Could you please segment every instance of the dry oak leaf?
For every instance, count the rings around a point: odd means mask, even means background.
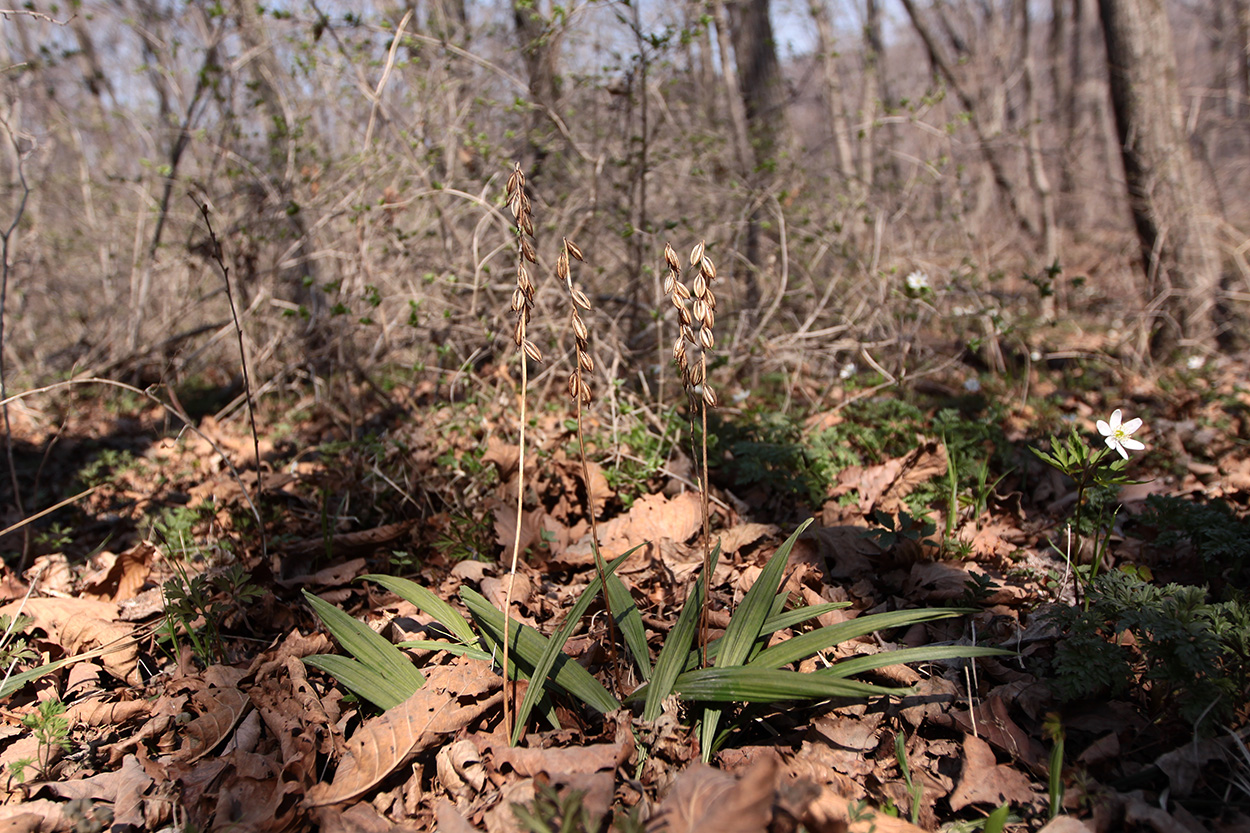
[[[495,498],[487,501],[488,509],[493,513],[496,542],[504,549],[501,558],[502,563],[510,563],[516,542],[517,520],[517,505]],[[521,521],[521,534],[518,551],[523,554],[542,541],[543,523],[545,512],[540,508],[534,511],[525,512]]]
[[[546,749],[499,746],[491,746],[492,761],[497,769],[506,764],[522,776],[534,776],[544,772],[554,776],[572,772],[591,773],[603,770],[613,770],[629,758],[633,750],[632,735],[625,735],[621,740],[610,744],[594,744]]]
[[[111,602],[72,598],[30,598],[0,607],[0,613],[13,617],[23,613],[34,619],[33,626],[47,632],[50,640],[59,645],[68,656],[99,650],[101,663],[112,675],[133,685],[141,684],[142,680],[138,670],[138,648],[130,628],[115,623],[118,613],[118,605]]]
[[[902,499],[920,485],[947,472],[947,459],[944,445],[929,439],[906,455],[875,466],[865,467],[851,466],[839,474],[838,485],[831,490],[830,497],[838,497],[853,490],[858,492],[860,511],[867,516],[876,508],[893,515],[907,508]]]
[[[305,802],[307,807],[334,804],[361,796],[416,754],[440,742],[441,735],[456,732],[481,716],[498,698],[498,694],[488,697],[481,696],[499,685],[488,664],[462,659],[454,663],[429,669],[424,686],[403,703],[368,721],[347,741],[345,753],[332,782],[316,784],[309,790]]]
[[[84,583],[81,595],[118,602],[135,597],[146,582],[151,571],[151,566],[158,549],[148,542],[142,542],[113,557],[112,563],[107,570]]]
[[[212,688],[194,692],[191,696],[192,704],[199,710],[199,715],[184,726],[182,733],[187,742],[181,750],[174,756],[174,760],[189,764],[201,759],[215,748],[231,733],[250,705],[248,697],[237,688]]]
[[[647,824],[647,833],[704,833],[709,830],[718,833],[765,833],[772,819],[772,807],[777,784],[778,762],[771,758],[764,758],[745,772],[738,778],[703,764],[696,764],[679,775],[672,790],[662,803],[656,815]]]
[[[665,538],[678,543],[686,541],[702,528],[701,506],[699,496],[693,492],[683,492],[670,499],[662,494],[646,495],[636,500],[628,512],[598,525],[600,549],[605,558],[611,559],[638,545],[650,542],[657,545]],[[570,566],[582,566],[592,564],[594,559],[588,534],[583,540],[570,547],[560,557],[560,564]]]
[[[963,766],[959,782],[949,798],[950,808],[957,812],[972,804],[999,805],[1006,801],[1013,805],[1030,804],[1035,797],[1030,778],[1023,773],[1008,766],[998,764],[993,751],[989,744],[977,737],[968,734],[963,741]]]

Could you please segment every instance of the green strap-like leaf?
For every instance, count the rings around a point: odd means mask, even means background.
[[[996,648],[976,646],[925,646],[916,648],[887,651],[876,654],[856,657],[840,661],[829,667],[818,669],[813,673],[836,678],[845,678],[868,671],[893,665],[916,662],[933,662],[952,659],[1013,655],[1014,652]]]
[[[701,575],[694,584],[683,605],[677,621],[666,637],[660,652],[650,681],[634,694],[639,695],[645,693],[644,720],[653,722],[660,717],[664,700],[671,694],[676,680],[683,671],[689,651],[694,643],[697,630],[699,609],[702,603],[703,584],[709,577]],[[712,553],[711,564],[713,573],[720,554],[719,540]]]
[[[811,656],[819,652],[854,638],[875,632],[962,615],[973,611],[955,608],[894,611],[869,615],[828,626],[802,634],[764,650],[751,660],[752,667],[763,668],[778,668]]]
[[[607,713],[620,707],[620,703],[585,669],[562,654],[556,658],[552,679],[558,687],[600,712]],[[531,677],[548,640],[532,628],[516,622],[516,627],[509,626],[508,631],[513,641],[509,653]],[[489,632],[495,643],[502,640],[504,628],[504,615],[480,594],[468,587],[462,587],[459,594],[478,625]]]
[[[579,596],[561,624],[546,642],[531,674],[531,684],[528,688],[517,711],[511,742],[514,746],[518,741],[536,701],[545,689],[546,682],[557,659],[562,656],[564,647],[601,588],[600,580],[597,575]],[[605,569],[605,577],[614,575],[616,570],[630,554],[626,553],[607,565]]]
[[[646,634],[640,613],[629,591],[619,577],[614,574],[608,576],[608,594],[616,623],[620,629],[626,646],[635,662],[641,680],[646,681],[650,679],[652,671]]]
[[[413,665],[410,659],[401,650],[358,620],[305,589],[303,595],[331,634],[346,651],[362,663],[366,668],[383,676],[411,694],[424,685],[425,678]]]
[[[769,703],[792,700],[824,699],[837,697],[856,698],[887,696],[901,697],[914,693],[912,689],[883,687],[861,682],[793,671],[738,666],[734,667],[701,669],[683,673],[676,682],[675,690],[685,699],[709,702],[758,702]]]
[[[809,518],[783,543],[769,560],[733,614],[727,627],[715,663],[717,669],[741,666],[747,659],[773,609],[774,603],[790,553],[798,537],[813,521]],[[702,757],[705,762],[710,760],[721,712],[717,707],[707,707],[704,712],[700,728]]]
[[[305,664],[330,674],[335,680],[362,699],[374,704],[384,711],[403,702],[415,692],[408,690],[386,676],[369,668],[363,663],[357,660],[339,655],[313,655],[302,658]]]
[[[359,578],[372,581],[384,587],[409,602],[432,617],[441,624],[456,638],[466,645],[475,644],[477,638],[467,620],[449,604],[428,589],[408,579],[377,574],[367,574]]]

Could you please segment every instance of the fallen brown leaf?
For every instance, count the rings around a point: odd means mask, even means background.
[[[690,767],[679,775],[672,790],[662,803],[656,815],[648,822],[647,831],[664,831],[668,833],[703,833],[710,830],[719,833],[763,833],[771,822],[773,798],[776,790],[778,765],[775,759],[765,757],[738,778],[703,764]]]
[[[963,741],[964,760],[959,782],[949,797],[950,809],[957,811],[974,804],[997,806],[1006,801],[1013,805],[1030,804],[1035,796],[1029,776],[1008,766],[998,764],[993,751],[989,744],[977,737],[968,734]]]
[[[462,659],[453,664],[435,667],[428,672],[426,684],[403,703],[368,721],[348,740],[346,752],[331,783],[319,783],[309,790],[305,802],[309,807],[339,803],[362,795],[414,755],[438,742],[441,735],[457,731],[479,717],[498,697],[480,697],[498,683],[486,664]]]

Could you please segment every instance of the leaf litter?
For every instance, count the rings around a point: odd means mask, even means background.
[[[109,806],[115,829],[157,829],[184,820],[202,829],[520,830],[512,803],[533,807],[543,795],[572,796],[595,825],[633,812],[647,831],[934,830],[943,820],[980,818],[1005,801],[1017,820],[1011,829],[1047,829],[1050,740],[1042,728],[1056,704],[1032,659],[1047,655],[1053,642],[1032,611],[1050,597],[1044,570],[1063,567],[1046,545],[1073,493],[1041,468],[1011,480],[980,517],[965,517],[956,528],[967,556],[941,557],[915,538],[885,542],[869,534],[875,512],[900,522],[914,491],[943,478],[950,464],[943,443],[920,437],[911,452],[842,469],[813,513],[822,520],[794,546],[785,591],[803,603],[850,602],[850,607],[821,614],[820,625],[917,605],[972,604],[971,629],[944,621],[866,637],[804,662],[802,670],[894,648],[963,640],[1014,648],[1018,658],[877,668],[865,680],[915,689],[903,700],[806,708],[756,707],[742,711],[739,736],[707,767],[676,704],[650,725],[624,712],[597,719],[561,700],[552,704],[562,728],[530,732],[523,746],[510,747],[500,731],[497,665],[413,649],[427,682],[399,706],[381,714],[300,660],[336,650],[296,599],[308,587],[392,639],[447,639],[430,616],[355,578],[404,553],[420,553],[402,572],[453,603],[462,583],[499,596],[503,558],[515,532],[516,451],[479,403],[470,418],[436,407],[428,420],[392,426],[405,452],[386,446],[367,468],[330,454],[303,457],[270,482],[278,557],[268,564],[248,541],[242,490],[207,441],[194,435],[157,442],[87,501],[83,514],[114,517],[125,546],[74,557],[54,552],[37,559],[38,594],[27,599],[21,577],[5,575],[6,613],[29,615],[39,658],[49,660],[98,651],[8,696],[0,763],[45,754],[52,778],[7,779],[0,814],[11,829],[70,830],[76,818]],[[1152,729],[1142,702],[1123,697],[1067,714],[1064,810],[1084,816],[1083,830],[1197,829],[1189,806],[1159,800],[1223,795],[1233,809],[1207,817],[1218,829],[1237,830],[1236,793],[1223,774],[1238,765],[1235,742],[1186,738]],[[549,634],[594,572],[580,463],[566,454],[560,420],[543,418],[522,538],[527,562],[517,588],[522,620]],[[655,640],[662,639],[700,562],[698,496],[679,487],[640,495],[627,507],[593,463],[591,477],[602,550],[609,559],[646,542],[619,570]],[[140,626],[160,620],[161,585],[175,576],[172,541],[128,532],[171,496],[197,513],[188,576],[235,558],[264,594],[227,623],[227,654],[210,663],[178,639],[159,640]],[[1180,465],[1179,475],[1125,488],[1123,501],[1136,514],[1151,494],[1202,495],[1243,500],[1250,488],[1250,454],[1202,433],[1201,422],[1229,414],[1173,403],[1170,423],[1151,421]],[[784,536],[786,526],[749,514],[728,495],[716,513],[724,555],[712,587],[720,610],[734,606]],[[66,699],[72,740],[90,756],[42,750],[18,724],[43,696]],[[600,611],[569,642],[574,660],[602,672],[606,631]],[[200,428],[242,468],[254,451],[239,424],[205,422]],[[438,537],[455,533],[491,559],[457,562]],[[368,472],[375,468],[416,487],[402,500]],[[267,459],[295,453],[280,440],[261,445]],[[911,784],[903,774],[894,744],[901,735]],[[481,537],[457,516],[488,523]],[[915,794],[917,827],[908,822]]]

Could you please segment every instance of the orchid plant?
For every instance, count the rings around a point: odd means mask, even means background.
[[[1049,452],[1032,449],[1037,456],[1076,482],[1077,498],[1067,551],[1062,553],[1069,570],[1074,576],[1074,592],[1078,602],[1082,601],[1082,583],[1087,587],[1099,574],[1108,543],[1116,512],[1107,517],[1105,507],[1099,507],[1098,516],[1093,526],[1093,561],[1088,567],[1072,567],[1072,551],[1081,552],[1084,514],[1089,507],[1088,494],[1092,489],[1128,485],[1136,482],[1126,475],[1130,451],[1143,451],[1146,445],[1132,436],[1143,426],[1143,420],[1137,417],[1124,422],[1122,410],[1116,408],[1107,420],[1097,420],[1096,426],[1105,443],[1105,448],[1090,447],[1074,426],[1066,440],[1051,437]]]

